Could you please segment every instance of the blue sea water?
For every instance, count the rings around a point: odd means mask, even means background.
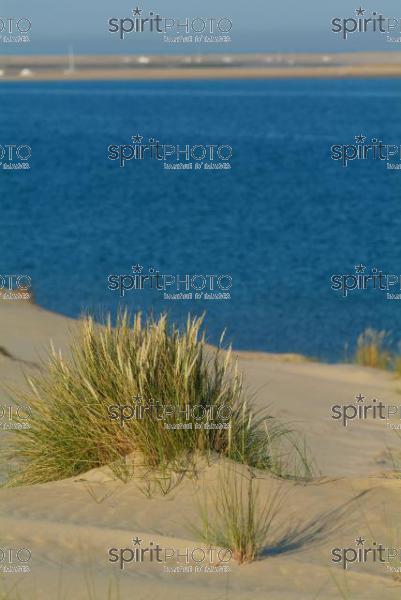
[[[130,273],[135,263],[170,274],[229,273],[233,279],[230,301],[165,301],[159,292],[130,291],[122,302],[133,310],[160,312],[166,309],[176,321],[207,310],[206,323],[209,339],[216,343],[223,328],[235,348],[280,352],[298,352],[328,360],[342,360],[346,343],[353,344],[358,334],[368,326],[392,331],[395,343],[401,338],[401,303],[386,300],[384,292],[355,292],[346,298],[330,289],[330,275],[353,272],[357,263],[395,274],[401,274],[401,246],[397,237],[401,230],[401,171],[388,171],[381,161],[356,161],[345,168],[329,157],[331,144],[352,144],[356,134],[377,137],[389,144],[401,144],[401,80],[287,80],[279,81],[169,82],[5,83],[0,84],[0,144],[28,144],[33,148],[30,171],[0,171],[0,201],[2,222],[0,272],[30,274],[39,305],[75,317],[83,310],[115,310],[120,298],[106,286],[108,274]],[[108,145],[128,143],[136,133],[172,144],[230,144],[234,150],[231,171],[167,172],[155,161],[132,161],[123,169],[106,157]]]

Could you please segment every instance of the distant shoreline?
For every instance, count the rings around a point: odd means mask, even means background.
[[[332,79],[357,78],[401,78],[401,53],[387,52],[355,52],[357,53],[305,54],[221,54],[199,55],[109,55],[102,56],[84,55],[50,55],[4,55],[0,57],[0,81],[61,81],[110,80],[197,80],[311,78]]]
[[[213,79],[217,80],[236,79],[284,79],[288,78],[301,79],[311,79],[315,78],[328,79],[361,78],[401,78],[401,66],[389,65],[373,65],[371,66],[362,66],[335,68],[331,67],[289,68],[256,69],[227,68],[167,69],[153,69],[147,68],[136,71],[105,69],[81,69],[72,73],[66,73],[51,71],[46,71],[36,74],[5,76],[0,77],[0,82],[69,81],[136,80],[204,80]]]

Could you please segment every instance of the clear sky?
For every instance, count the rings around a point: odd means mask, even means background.
[[[330,22],[333,17],[354,17],[356,8],[361,6],[369,17],[373,10],[386,16],[401,19],[401,3],[397,0],[381,0],[380,5],[374,0],[359,0],[355,2],[347,0],[252,0],[245,2],[238,0],[179,0],[137,0],[65,0],[2,0],[0,7],[0,18],[26,16],[32,21],[31,44],[1,44],[0,52],[64,53],[71,43],[76,53],[125,53],[193,52],[194,46],[162,43],[162,35],[132,34],[123,42],[108,32],[107,19],[114,17],[122,18],[132,16],[132,11],[137,5],[147,16],[150,9],[164,17],[178,18],[211,17],[229,17],[233,22],[232,43],[227,46],[202,45],[200,51],[294,51],[328,51],[381,50],[401,51],[401,44],[386,44],[385,35],[354,35],[346,42],[332,32]]]

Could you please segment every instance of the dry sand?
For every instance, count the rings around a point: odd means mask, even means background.
[[[169,495],[146,499],[133,480],[125,485],[115,479],[106,467],[75,478],[36,486],[0,490],[0,547],[29,548],[32,553],[30,574],[2,576],[6,589],[17,583],[23,600],[58,600],[59,582],[68,600],[106,599],[109,577],[118,578],[121,600],[166,600],[190,597],[196,600],[300,600],[341,598],[332,577],[342,586],[349,586],[349,598],[368,600],[400,598],[401,585],[394,581],[380,562],[351,566],[347,573],[337,566],[329,565],[332,547],[354,547],[354,540],[359,536],[389,545],[389,530],[401,527],[399,508],[401,496],[400,480],[390,475],[393,466],[386,458],[386,447],[397,447],[398,439],[381,421],[355,422],[346,429],[329,417],[331,404],[350,404],[358,393],[396,405],[400,403],[400,383],[390,374],[349,365],[328,365],[304,361],[296,357],[239,352],[239,362],[250,391],[255,393],[258,406],[270,405],[274,413],[292,422],[305,433],[324,479],[313,484],[301,485],[284,482],[285,499],[279,518],[274,547],[260,560],[245,566],[232,565],[229,574],[165,573],[159,563],[130,564],[121,574],[116,566],[108,563],[107,552],[110,547],[129,547],[133,537],[140,536],[146,546],[151,540],[165,548],[199,547],[187,524],[197,522],[196,488],[215,489],[218,470],[216,465],[204,469],[198,483],[187,479]],[[23,383],[23,372],[38,372],[38,359],[51,337],[56,347],[65,348],[69,331],[75,322],[27,303],[3,301],[0,305],[0,374],[2,383]],[[264,474],[259,485],[266,498],[279,483]],[[85,578],[92,580],[96,595],[89,595]],[[9,397],[1,390],[0,404],[9,405]],[[7,445],[7,434],[0,432],[0,445]],[[283,541],[283,531],[290,529],[290,539]]]

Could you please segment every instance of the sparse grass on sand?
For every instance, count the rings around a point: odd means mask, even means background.
[[[254,561],[261,553],[265,546],[272,542],[276,526],[276,520],[281,508],[283,496],[279,487],[262,500],[254,471],[250,467],[245,474],[226,465],[220,468],[217,491],[212,515],[210,511],[208,495],[201,497],[198,506],[201,523],[200,527],[192,527],[193,531],[203,542],[231,550],[233,558],[240,564]]]
[[[374,368],[393,371],[399,378],[401,375],[401,355],[390,349],[392,345],[390,332],[384,331],[379,331],[368,327],[357,339],[357,347],[354,356],[354,362],[359,365]]]
[[[68,359],[52,349],[41,374],[27,379],[28,391],[13,390],[14,402],[31,406],[30,428],[17,430],[10,437],[8,460],[17,459],[19,467],[11,476],[7,485],[34,484],[75,476],[96,467],[118,463],[124,457],[133,454],[149,467],[158,468],[185,461],[199,452],[205,454],[214,453],[259,469],[270,469],[279,476],[307,480],[313,477],[309,460],[300,443],[294,440],[292,432],[265,411],[255,411],[244,393],[242,377],[230,350],[213,349],[206,347],[205,334],[201,334],[202,318],[188,319],[186,326],[181,332],[176,326],[169,326],[165,314],[157,320],[150,319],[144,323],[139,313],[132,321],[125,311],[120,315],[114,328],[109,317],[104,324],[97,324],[90,316],[84,319],[77,334],[73,337]],[[138,416],[122,423],[110,417],[110,406],[133,408],[135,397],[144,402],[170,408],[169,423],[173,425],[185,420],[185,410],[189,410],[192,428],[169,430],[153,410],[145,410]],[[208,412],[216,422],[226,415],[228,429],[197,427],[198,417]]]
[[[382,369],[389,369],[394,367],[394,358],[388,349],[386,349],[386,344],[389,334],[385,331],[378,331],[368,327],[363,333],[359,335],[357,342],[357,347],[355,355],[355,361],[358,365]]]

